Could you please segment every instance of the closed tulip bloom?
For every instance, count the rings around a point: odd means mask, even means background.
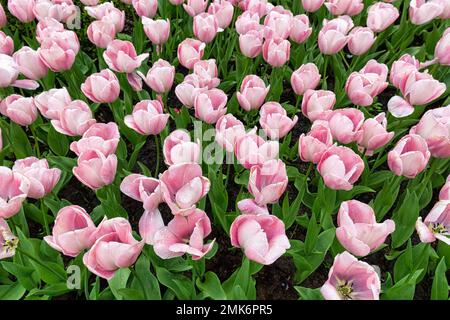
[[[139,71],[137,73],[152,90],[160,94],[169,92],[172,87],[175,75],[175,67],[168,62],[162,59],[158,59],[149,70],[146,76]]]
[[[450,2],[449,2],[446,0],[437,0],[441,5],[443,7],[443,11],[442,12],[439,16],[440,19],[449,19],[450,17]]]
[[[395,22],[399,16],[399,12],[396,7],[389,3],[378,2],[368,7],[367,26],[374,32],[381,32],[385,30]]]
[[[36,18],[35,17],[33,10],[35,5],[35,0],[8,0],[8,8],[9,12],[19,20],[24,23],[27,23],[32,21]]]
[[[364,163],[360,156],[357,155],[352,149],[341,146],[332,146],[323,153],[317,168],[323,179],[326,186],[331,189],[336,190],[350,190],[353,188],[353,184],[358,180],[364,169]]]
[[[181,215],[186,216],[191,214],[195,209],[197,204],[208,192],[210,188],[210,182],[208,178],[202,176],[202,168],[196,163],[183,163],[170,166],[164,173],[160,175],[161,189],[164,201],[167,203],[174,215]]]
[[[333,142],[333,138],[330,131],[329,127],[321,123],[313,124],[313,125],[310,131],[307,135],[303,134],[299,137],[298,152],[300,159],[305,162],[312,162],[316,164],[320,161],[320,159],[323,154],[328,148],[332,146]]]
[[[435,58],[439,60],[437,61],[442,65],[450,66],[450,28],[447,28],[443,35],[436,45],[435,50]]]
[[[74,205],[64,207],[58,212],[52,232],[52,235],[44,237],[44,241],[51,247],[67,256],[74,257],[78,256],[83,250],[88,249],[94,244],[96,227],[88,213],[81,206]]]
[[[195,113],[195,117],[209,124],[213,124],[217,122],[218,119],[226,113],[227,96],[222,90],[218,89],[212,89],[199,93],[195,98],[194,103]]]
[[[215,141],[224,149],[228,152],[234,152],[235,141],[246,133],[245,128],[242,122],[236,118],[231,114],[226,114],[220,118],[216,123],[215,132]]]
[[[334,138],[342,144],[347,144],[356,141],[358,132],[362,126],[364,122],[364,114],[356,108],[342,108],[334,111],[329,119],[329,126],[332,134]]]
[[[115,25],[116,33],[123,31],[125,20],[125,12],[120,10],[116,8],[112,2],[107,2],[91,7],[84,7],[89,16],[95,19],[109,22]]]
[[[418,124],[411,128],[410,133],[419,135],[426,140],[430,152],[433,157],[444,158],[450,157],[450,105],[448,106],[429,110],[423,115]]]
[[[306,41],[310,36],[312,32],[312,29],[309,24],[309,19],[307,15],[303,14],[295,16],[291,19],[292,26],[290,30],[290,34],[289,36],[291,40],[297,43],[302,43]]]
[[[57,89],[55,88],[48,91],[43,92],[35,97],[34,100],[36,106],[39,110],[42,115],[48,119],[53,120],[59,120],[60,114],[63,109],[72,102],[72,100],[66,88]]]
[[[52,36],[52,33],[57,32],[64,32],[65,30],[64,25],[58,21],[52,18],[48,17],[47,17],[43,19],[42,19],[37,23],[36,28],[36,40],[40,43],[41,43],[47,38]]]
[[[48,72],[48,68],[42,61],[39,56],[38,52],[29,47],[25,46],[19,50],[14,53],[13,58],[19,68],[20,73],[21,73],[27,78],[33,80],[37,80],[41,79],[46,76]]]
[[[158,7],[158,1],[156,0],[132,0],[132,4],[136,13],[139,17],[143,17],[144,16],[149,18],[153,18],[156,14]]]
[[[388,166],[395,175],[400,176],[404,176],[408,178],[413,178],[425,169],[430,157],[430,153],[426,141],[420,136],[416,134],[408,134],[399,140],[393,150],[388,153]]]
[[[276,159],[278,157],[279,149],[279,143],[276,141],[266,141],[261,137],[253,133],[248,133],[244,135],[237,138],[235,142],[235,153],[236,157],[241,165],[248,169],[255,165],[260,165],[264,164],[268,160]]]
[[[200,143],[192,142],[189,133],[184,130],[179,129],[172,131],[169,135],[164,141],[163,149],[164,159],[165,163],[169,166],[176,164],[185,163],[199,163],[201,148],[199,144]]]
[[[248,190],[254,197],[256,203],[260,206],[272,203],[276,203],[285,191],[288,183],[288,179],[285,165],[282,160],[269,160],[258,166],[253,166],[250,170],[250,175],[248,185]]]
[[[188,38],[179,43],[177,53],[178,59],[181,65],[188,69],[192,69],[196,62],[202,59],[204,52],[205,47],[205,43],[195,39]]]
[[[287,39],[290,35],[293,24],[293,15],[291,12],[287,13],[280,13],[275,10],[271,10],[264,20],[265,32],[266,38],[270,38],[274,37],[278,38]]]
[[[3,259],[13,257],[15,254],[15,252],[19,242],[19,238],[14,235],[11,231],[5,219],[1,218],[0,219],[0,244],[1,248],[0,253],[0,259]]]
[[[450,200],[450,175],[449,175],[446,180],[446,182],[442,188],[441,189],[439,195],[439,200]]]
[[[135,200],[143,203],[144,210],[151,211],[157,210],[158,205],[162,202],[162,197],[160,185],[159,180],[142,175],[138,174],[130,174],[123,179],[121,183],[120,188],[121,192]]]
[[[230,229],[231,244],[235,247],[241,248],[248,259],[266,265],[270,265],[283,255],[290,246],[289,240],[285,233],[285,225],[280,219],[273,215],[263,214],[254,215],[252,214],[244,214],[238,216],[233,222]]]
[[[152,210],[145,210],[141,217],[139,221],[139,233],[142,239],[146,244],[153,245],[155,244],[155,234],[161,229],[165,227],[160,211],[156,207]]]
[[[164,114],[163,106],[161,101],[157,100],[143,100],[138,103],[134,106],[133,113],[130,115],[125,116],[124,121],[126,125],[140,134],[145,135],[155,135],[160,133],[166,126],[169,116],[168,114]]]
[[[394,87],[399,88],[397,89],[403,90],[407,78],[411,72],[417,71],[420,66],[420,62],[415,58],[409,54],[405,54],[398,60],[393,63],[391,67],[390,74],[390,81]]]
[[[236,20],[235,24],[236,32],[241,35],[245,34],[250,31],[253,30],[259,31],[263,28],[260,24],[260,16],[256,13],[252,13],[248,11],[246,11],[240,15]]]
[[[262,51],[263,56],[264,60],[268,63],[273,67],[279,67],[285,64],[289,60],[290,56],[290,42],[281,38],[271,38],[265,40],[263,44]]]
[[[310,12],[314,12],[318,11],[323,4],[325,0],[300,0],[302,1],[302,5],[305,11]]]
[[[295,115],[292,119],[288,117],[285,109],[277,102],[267,102],[261,107],[260,112],[260,118],[259,122],[261,126],[267,135],[270,139],[275,140],[280,139],[287,135],[290,130],[294,127],[298,120],[298,117]]]
[[[35,81],[26,79],[27,80],[16,80],[19,75],[19,67],[11,56],[4,54],[0,54],[0,75],[1,73],[0,82],[0,88],[6,88],[11,86],[25,89],[30,90],[34,90],[39,87],[39,83]]]
[[[22,126],[27,126],[33,123],[37,119],[38,113],[34,101],[33,97],[23,97],[16,94],[12,94],[0,102],[0,113],[9,118],[14,122]]]
[[[110,122],[108,123],[96,123],[90,126],[88,130],[85,132],[80,140],[72,142],[70,145],[70,149],[78,156],[85,152],[89,150],[98,150],[106,156],[116,153],[115,152],[120,139],[120,135],[118,127],[115,122]]]
[[[427,23],[441,15],[444,9],[443,5],[437,1],[415,0],[411,0],[409,8],[409,16],[411,23],[417,25],[421,25]]]
[[[193,26],[193,31],[195,36],[201,41],[205,43],[210,43],[214,39],[216,35],[219,30],[219,23],[217,18],[213,14],[205,13],[200,13],[194,17]]]
[[[78,159],[77,164],[73,169],[73,173],[79,181],[91,189],[96,190],[112,183],[115,177],[117,168],[117,158],[115,154],[113,154],[106,156],[98,150],[88,150],[80,155]]]
[[[51,120],[51,122],[56,131],[69,136],[80,136],[84,134],[96,121],[93,117],[92,111],[89,107],[84,101],[78,100],[74,100],[64,107],[60,112],[59,119]]]
[[[53,18],[58,21],[62,22],[67,23],[71,21],[71,19],[75,18],[77,13],[77,8],[71,0],[56,1],[52,0],[36,0],[33,10],[35,17],[39,20],[49,17]]]
[[[353,27],[353,22],[349,16],[343,16],[330,20],[324,20],[323,26],[319,33],[318,38],[318,45],[321,52],[326,55],[333,55],[337,53],[345,47],[349,40],[348,33]]]
[[[142,241],[138,241],[133,237],[131,227],[127,219],[121,218],[115,218],[108,220],[103,220],[97,229],[102,230],[103,224],[109,224],[103,228],[107,230],[103,232],[96,231],[97,238],[95,242],[88,252],[83,257],[83,262],[90,271],[100,277],[108,280],[113,278],[117,270],[121,268],[127,268],[134,264],[139,256],[145,243]]]
[[[244,0],[239,3],[239,4],[242,10],[245,11],[249,11],[249,12],[258,14],[261,17],[267,14],[272,10],[273,6],[271,3],[268,3],[268,0]]]
[[[365,54],[371,47],[374,43],[376,39],[373,32],[370,28],[366,27],[355,27],[349,34],[348,49],[352,54],[357,56]]]
[[[6,167],[0,166],[0,218],[6,219],[12,217],[20,211],[23,202],[26,198],[30,187],[30,181],[22,175]]]
[[[226,29],[230,25],[233,18],[234,8],[232,4],[229,1],[225,0],[216,0],[210,4],[208,8],[208,13],[215,15],[218,20],[219,24],[219,28],[224,29]]]
[[[146,17],[142,17],[142,23],[144,27],[144,31],[147,36],[151,42],[155,45],[161,45],[167,42],[170,35],[170,20],[168,19],[164,20],[164,19],[153,20]]]
[[[358,14],[363,10],[364,6],[363,0],[327,0],[326,2],[325,0],[325,5],[330,13],[337,16],[344,15],[346,15],[353,16]]]
[[[112,70],[117,72],[132,73],[135,69],[139,68],[141,64],[149,55],[148,53],[137,55],[136,51],[132,43],[128,41],[124,41],[115,39],[107,47],[106,51],[103,53],[103,57],[106,63]]]
[[[6,24],[7,26],[7,17],[6,15],[3,7],[1,3],[0,6],[0,28],[3,28]]]
[[[63,32],[56,32],[52,34],[52,36],[43,40],[38,50],[39,55],[43,63],[50,69],[55,72],[70,70],[75,60],[75,58],[79,50],[80,46],[78,39],[75,33],[71,31],[65,31]]]
[[[402,91],[404,98],[412,105],[424,105],[429,103],[435,100],[441,96],[445,92],[446,88],[446,84],[434,79],[430,74],[417,71],[415,71],[410,73],[406,80],[404,88]]]
[[[421,241],[425,243],[429,243],[433,242],[437,240],[443,241],[445,244],[450,245],[450,200],[439,200],[435,205],[426,217],[422,223],[422,217],[419,217],[416,223],[416,229],[418,234]]]
[[[303,65],[292,73],[290,82],[292,87],[294,91],[297,95],[302,95],[309,89],[315,89],[318,85],[320,81],[321,76],[317,67],[314,63],[308,63]]]
[[[108,69],[104,69],[98,73],[95,73],[89,76],[81,86],[81,89],[85,96],[95,103],[111,103],[115,101],[119,96],[120,92],[120,87],[118,79],[112,71]]]
[[[374,151],[386,145],[394,136],[394,132],[387,132],[387,121],[384,113],[379,113],[376,117],[365,120],[365,121],[356,135],[356,139],[358,143],[359,148],[365,151],[365,156],[371,156]]]
[[[326,300],[379,300],[379,296],[381,291],[381,285],[379,275],[373,267],[367,263],[359,260],[346,251],[335,256],[333,265],[330,269],[328,279],[320,289],[321,293]]]
[[[0,31],[0,52],[1,54],[12,55],[14,51],[14,44],[12,38],[6,35],[4,32]]]
[[[341,203],[337,218],[338,227],[336,230],[336,237],[344,248],[351,253],[357,256],[365,256],[383,244],[388,235],[395,231],[395,222],[389,219],[381,223],[377,223],[374,210],[368,205],[356,200],[349,200]]]
[[[243,214],[249,214],[253,215],[264,214],[269,215],[269,212],[266,204],[261,206],[256,203],[254,199],[242,199],[244,200],[240,200],[237,204],[239,211]]]
[[[111,22],[99,20],[94,20],[88,27],[87,31],[87,35],[90,41],[96,46],[104,49],[115,39],[116,33],[115,26]]]
[[[209,89],[212,89],[216,87],[220,84],[220,80],[218,77],[218,70],[215,59],[210,59],[208,60],[201,60],[197,62],[194,66],[193,70],[195,75],[197,75],[199,80],[199,84],[201,87],[205,87]]]
[[[304,94],[301,108],[302,112],[310,121],[314,121],[318,119],[321,119],[331,112],[336,102],[335,94],[331,91],[323,90],[314,90],[308,89]]]
[[[185,106],[191,109],[194,105],[195,98],[199,93],[208,90],[204,87],[201,87],[200,82],[201,82],[200,77],[194,74],[190,74],[185,77],[183,82],[177,85],[175,89],[175,93],[179,101]]]
[[[258,30],[251,30],[246,33],[239,36],[239,44],[241,53],[245,56],[249,58],[254,58],[260,55],[262,51],[263,41],[264,41],[263,36],[262,30],[256,31]]]
[[[255,75],[247,75],[243,80],[242,85],[241,83],[240,91],[236,93],[239,104],[244,110],[248,111],[260,108],[264,101],[270,89],[270,85],[266,87],[266,85],[262,79]]]
[[[185,10],[191,17],[195,17],[199,14],[204,13],[206,9],[208,4],[208,0],[187,0],[183,5],[183,6]]]

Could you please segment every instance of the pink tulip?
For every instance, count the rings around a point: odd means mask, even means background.
[[[145,135],[155,135],[160,133],[166,126],[169,116],[169,115],[164,113],[164,109],[161,101],[157,100],[144,100],[137,103],[134,107],[132,114],[125,116],[124,121],[126,125],[140,134]]]
[[[280,219],[273,215],[261,214],[256,215],[248,214],[244,214],[238,216],[233,222],[230,229],[231,244],[235,247],[242,248],[247,258],[251,260],[265,265],[269,265],[273,263],[280,257],[290,248],[290,244],[285,232],[285,225]]]
[[[343,144],[348,144],[357,140],[357,136],[358,132],[361,128],[364,122],[364,114],[357,109],[353,108],[344,108],[336,110],[330,115],[329,122],[329,126],[334,139]]]
[[[420,135],[427,143],[429,151],[433,157],[444,158],[450,157],[450,105],[448,106],[429,110],[423,115],[418,124],[411,128],[410,133]]]
[[[318,45],[321,52],[326,55],[333,55],[337,53],[345,47],[349,40],[348,32],[353,28],[353,23],[352,19],[348,16],[343,16],[330,20],[324,20],[323,26],[319,33],[318,38]]]
[[[80,46],[77,35],[72,31],[66,31],[62,32],[53,32],[50,37],[43,40],[40,47],[37,50],[42,61],[48,68],[55,72],[59,72],[71,69],[77,54],[80,48]]]
[[[244,135],[237,138],[235,142],[235,153],[236,157],[241,165],[248,169],[255,165],[260,165],[264,164],[268,160],[276,159],[278,157],[279,149],[279,143],[276,141],[266,141],[261,137],[253,133],[248,133]]]
[[[125,12],[120,10],[116,8],[112,2],[106,2],[93,7],[84,7],[88,15],[98,20],[106,21],[115,25],[116,33],[120,33],[123,30],[125,21]]]
[[[6,167],[0,166],[0,218],[6,219],[12,217],[20,211],[23,202],[26,198],[30,187],[30,181],[22,175]]]
[[[273,10],[264,18],[265,34],[266,38],[274,38],[272,37],[278,38],[287,39],[290,35],[293,24],[293,15],[291,12],[287,13],[280,13],[277,11]]]
[[[195,113],[195,117],[209,124],[215,124],[219,118],[225,114],[227,110],[226,106],[228,98],[226,94],[222,90],[218,89],[212,89],[199,93],[195,98],[194,103]]]
[[[89,76],[81,86],[81,89],[85,96],[95,103],[111,103],[115,101],[119,97],[120,91],[120,85],[117,77],[110,69],[104,69],[98,73],[95,73]]]
[[[233,18],[234,8],[232,4],[229,1],[225,0],[216,0],[209,5],[208,9],[208,13],[215,15],[217,19],[219,24],[219,28],[224,29],[225,29],[230,25]]]
[[[437,0],[439,4],[443,7],[443,11],[442,12],[439,16],[440,19],[449,19],[450,17],[450,2],[449,2],[446,0]]]
[[[402,91],[403,95],[408,102],[412,105],[424,105],[429,103],[437,99],[444,93],[446,89],[446,85],[433,78],[430,74],[416,71],[411,73],[410,73],[406,80],[405,86]]]
[[[174,79],[175,75],[175,67],[168,62],[162,59],[158,59],[149,70],[146,76],[139,71],[137,73],[145,82],[152,90],[160,94],[169,92],[173,84]]]
[[[416,134],[408,134],[399,140],[393,150],[388,153],[388,166],[395,175],[400,176],[404,176],[408,178],[413,178],[425,169],[430,157],[430,152],[428,149],[426,141],[420,136]]]
[[[86,6],[94,6],[98,5],[99,0],[80,0],[82,4],[83,3]]]
[[[329,272],[328,279],[320,290],[321,293],[326,300],[379,300],[379,295],[381,291],[381,285],[379,276],[375,269],[372,266],[365,262],[359,261],[356,258],[346,251],[335,256],[334,262]]]
[[[80,140],[72,142],[70,146],[70,150],[71,150],[78,156],[87,151],[92,150],[98,150],[106,156],[110,155],[115,153],[118,144],[120,140],[120,135],[118,127],[115,122],[110,122],[108,123],[96,123],[90,126],[88,130],[84,132],[83,136]]]
[[[367,26],[374,32],[381,32],[385,30],[395,22],[399,16],[399,12],[397,8],[391,4],[381,2],[377,2],[369,7],[368,9],[367,22]]]
[[[158,7],[158,1],[156,0],[132,0],[132,4],[136,13],[139,17],[144,17],[153,18],[156,14]]]
[[[273,7],[273,5],[269,3],[268,4],[268,0],[242,0],[239,4],[242,10],[251,12],[252,14],[255,13],[259,15],[261,17],[269,13]]]
[[[290,42],[281,38],[271,38],[265,40],[263,44],[262,51],[263,56],[264,60],[268,63],[273,67],[279,67],[285,64],[289,60],[290,56]]]
[[[366,27],[355,27],[349,34],[348,48],[351,54],[358,56],[365,54],[371,47],[374,43],[376,39],[373,32],[370,28]]]
[[[179,101],[186,107],[191,108],[194,106],[195,97],[201,92],[208,90],[200,85],[201,81],[200,77],[194,74],[190,74],[185,77],[183,82],[177,85],[175,89],[175,93]]]
[[[445,244],[450,245],[450,200],[441,200],[436,203],[423,222],[421,217],[419,217],[416,223],[416,229],[421,241],[425,243],[430,243],[439,240],[443,241]]]
[[[250,170],[250,175],[248,185],[248,190],[255,198],[255,202],[260,206],[262,206],[271,203],[276,203],[285,191],[288,183],[288,179],[285,164],[280,160],[269,160],[258,166],[253,166]]]
[[[219,30],[219,22],[215,15],[207,13],[200,13],[194,17],[193,24],[193,31],[195,36],[201,41],[205,43],[210,43],[214,39],[216,35]]]
[[[107,47],[106,51],[103,53],[103,57],[106,63],[112,70],[117,72],[132,73],[135,69],[139,68],[141,64],[149,55],[148,53],[137,55],[136,51],[132,43],[128,41],[117,40],[113,40]]]
[[[0,102],[0,113],[9,118],[14,122],[22,126],[27,126],[33,123],[37,119],[38,113],[34,101],[33,97],[23,97],[16,94],[12,94]]]
[[[145,242],[135,240],[132,234],[131,226],[127,220],[123,218],[114,218],[107,220],[103,220],[99,226],[95,234],[97,238],[95,242],[88,252],[83,257],[83,262],[90,271],[98,276],[108,280],[114,277],[116,271],[121,268],[127,268],[134,264],[141,252]]]
[[[199,163],[201,148],[198,142],[192,142],[189,133],[183,130],[179,129],[172,131],[169,135],[164,141],[163,149],[164,159],[165,163],[169,166],[176,164],[187,163]]]
[[[144,210],[151,211],[157,210],[158,205],[162,202],[162,197],[160,185],[159,181],[157,179],[151,178],[138,174],[130,174],[123,179],[121,183],[120,188],[121,192],[135,200],[143,203]]]
[[[67,23],[71,21],[76,17],[77,13],[77,8],[71,0],[58,1],[52,0],[36,0],[33,10],[35,17],[39,20],[49,17],[61,22]]]
[[[170,3],[177,6],[178,5],[179,5],[183,4],[184,0],[169,0]]]
[[[266,87],[266,85],[262,79],[255,75],[247,75],[243,80],[240,88],[240,92],[237,92],[236,94],[239,104],[244,110],[248,111],[260,108],[264,101],[270,89],[270,85]]]
[[[304,94],[301,108],[302,112],[309,120],[314,121],[318,119],[322,119],[328,115],[329,115],[334,106],[336,102],[335,94],[331,91],[323,90],[314,90],[308,89]]]
[[[206,9],[208,4],[208,0],[187,0],[185,4],[183,4],[183,6],[186,12],[192,17],[194,17],[200,14],[205,12]]]
[[[40,159],[33,157],[27,157],[27,158],[16,160],[12,169],[13,171],[21,174],[27,178],[30,183],[30,187],[28,193],[28,197],[35,199],[40,199],[44,197],[51,192],[58,182],[60,178],[61,170],[57,168],[50,169],[48,163],[46,159]]]
[[[202,171],[200,166],[195,163],[183,163],[170,166],[164,173],[160,175],[161,189],[164,201],[167,203],[174,215],[181,215],[186,216],[191,214],[196,209],[196,205],[208,192],[210,188],[210,182],[208,178],[202,176]]]
[[[105,48],[115,39],[116,33],[114,24],[108,21],[96,20],[91,23],[88,27],[87,31],[87,35],[90,41],[96,46],[100,48]]]
[[[0,53],[0,75],[1,73],[0,82],[0,88],[6,88],[12,86],[29,90],[34,90],[39,87],[39,83],[35,81],[26,79],[24,80],[16,80],[19,75],[19,67],[11,56]]]
[[[397,89],[403,90],[407,78],[411,72],[417,71],[421,63],[416,59],[408,54],[405,54],[398,60],[393,63],[391,67],[390,74],[390,81],[394,87],[399,88]]]
[[[220,118],[216,123],[215,136],[215,141],[224,149],[228,152],[234,152],[235,141],[246,133],[245,128],[242,122],[236,118],[231,114],[226,114]]]
[[[261,126],[267,135],[270,139],[275,140],[283,138],[294,127],[298,120],[298,117],[295,115],[291,120],[287,115],[286,110],[277,102],[267,102],[261,107],[260,114],[260,119],[259,121]]]
[[[139,221],[139,233],[142,239],[146,244],[153,245],[155,244],[155,236],[157,232],[165,227],[160,211],[156,207],[152,210],[145,210],[141,217]]]
[[[0,5],[0,28],[3,28],[6,24],[7,26],[7,17],[3,7],[1,3]]]
[[[74,100],[64,107],[60,112],[59,119],[51,120],[51,122],[56,131],[69,136],[79,136],[84,134],[96,121],[93,116],[92,112],[88,105],[83,101],[79,100]]]
[[[303,14],[295,16],[294,16],[291,21],[292,25],[289,36],[291,40],[297,43],[302,43],[306,41],[310,36],[312,32],[312,29],[309,24],[309,19],[307,15]]]
[[[211,232],[211,224],[209,218],[203,210],[196,209],[188,216],[176,216],[171,220],[167,226],[160,229],[154,235],[154,249],[156,254],[163,259],[168,259],[181,256],[186,253],[192,255],[192,260],[198,260],[200,259],[211,250],[214,244],[214,240],[208,244],[204,244],[204,240]]]
[[[446,182],[442,188],[441,189],[439,195],[439,200],[450,200],[450,175],[449,175],[446,180]]]
[[[391,141],[394,135],[394,132],[387,132],[386,128],[387,126],[387,121],[384,113],[379,113],[376,117],[365,120],[365,121],[356,135],[356,140],[360,149],[365,151],[365,156],[371,156],[374,151],[386,145],[390,141]]]
[[[363,0],[326,0],[325,5],[330,13],[337,16],[344,15],[346,15],[353,16],[358,14],[363,10],[364,6]]]
[[[417,25],[421,25],[427,23],[441,15],[444,9],[441,3],[437,1],[415,0],[411,0],[409,8],[409,16],[411,23]]]
[[[201,60],[194,64],[193,70],[195,75],[197,75],[199,80],[199,85],[206,88],[211,89],[216,88],[220,84],[220,80],[218,77],[218,70],[215,59],[211,59],[207,60]]]
[[[192,69],[196,62],[198,62],[203,56],[205,47],[205,43],[195,39],[187,38],[181,42],[178,46],[177,54],[179,62],[183,66],[188,69]]]
[[[302,95],[309,89],[315,89],[318,85],[320,81],[321,76],[317,67],[314,63],[309,63],[302,65],[292,73],[290,82],[292,87],[294,91],[297,95]]]
[[[351,253],[357,256],[366,256],[372,251],[378,248],[385,240],[387,236],[395,231],[395,222],[389,219],[381,223],[377,223],[374,211],[369,205],[356,200],[351,200],[342,202],[339,210],[337,219],[338,227],[336,230],[336,236],[343,247]]]
[[[164,19],[153,20],[146,17],[142,17],[142,23],[144,27],[144,31],[151,42],[155,45],[161,45],[167,42],[170,35],[170,19],[162,20]]]
[[[302,5],[305,11],[310,12],[314,12],[318,11],[323,4],[325,0],[300,0],[302,1]]]
[[[8,0],[8,4],[7,4],[9,12],[19,20],[24,23],[27,23],[32,21],[36,18],[35,17],[33,10],[35,5],[35,0]]]
[[[246,214],[255,215],[262,214],[269,215],[267,205],[263,205],[261,206],[256,203],[254,199],[242,199],[244,200],[240,200],[237,204],[239,210],[242,214]]]
[[[64,32],[65,30],[64,25],[58,21],[52,18],[48,17],[42,19],[37,23],[36,28],[36,38],[39,43],[42,43],[46,38],[51,37],[54,32]]]
[[[323,154],[328,148],[332,146],[333,142],[333,138],[329,127],[320,123],[313,123],[311,130],[307,135],[303,134],[299,137],[298,152],[299,156],[302,161],[308,162],[312,162],[316,164],[320,161],[320,159]]]
[[[20,73],[29,79],[33,80],[37,80],[41,79],[46,76],[48,72],[48,68],[42,61],[39,56],[38,52],[29,47],[25,46],[21,48],[21,49],[14,53],[13,58],[19,68]]]
[[[236,32],[240,35],[246,34],[248,32],[253,30],[258,31],[262,30],[262,26],[260,24],[260,17],[258,14],[249,12],[250,11],[245,11],[244,13],[239,16],[236,20],[235,24]]]
[[[72,100],[66,88],[62,88],[60,89],[52,89],[48,91],[43,92],[35,97],[34,100],[36,106],[39,110],[42,115],[48,119],[53,120],[59,120],[60,114],[64,108],[72,102]]]
[[[450,66],[450,28],[447,28],[443,35],[436,45],[434,54],[436,59],[438,59],[438,62],[442,65]]]
[[[0,52],[1,54],[12,55],[14,51],[14,43],[11,37],[7,36],[4,32],[0,31]]]
[[[112,183],[114,180],[116,174],[117,164],[117,158],[115,154],[113,154],[106,156],[98,150],[88,150],[80,155],[77,161],[77,165],[73,169],[73,173],[79,181],[91,189],[96,190]]]
[[[13,257],[15,254],[15,252],[19,242],[19,240],[11,231],[9,227],[7,221],[2,218],[0,218],[0,246],[2,246],[2,249],[0,253],[0,259],[3,259]]]
[[[341,146],[332,146],[323,153],[317,168],[323,179],[326,186],[331,189],[338,190],[350,190],[353,188],[353,184],[358,180],[364,169],[364,162],[352,149]]]
[[[83,250],[88,249],[94,244],[96,228],[90,216],[81,206],[74,205],[64,207],[58,212],[52,232],[52,235],[44,237],[45,242],[51,247],[67,256],[74,257],[78,256]]]
[[[246,33],[239,36],[239,44],[241,53],[245,56],[249,58],[254,58],[260,55],[262,51],[263,41],[263,34],[262,30],[251,30]]]

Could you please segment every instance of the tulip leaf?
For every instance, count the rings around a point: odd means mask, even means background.
[[[152,273],[150,269],[150,263],[146,256],[142,254],[135,264],[136,275],[141,286],[140,290],[141,289],[143,292],[146,300],[161,300],[161,295],[159,286],[158,281]]]
[[[47,142],[50,148],[56,155],[60,156],[64,156],[68,153],[69,149],[69,142],[68,138],[64,135],[56,131],[53,126],[50,126],[47,137]]]
[[[123,297],[119,290],[125,288],[126,288],[127,283],[131,272],[128,268],[122,268],[118,270],[117,270],[113,278],[109,280],[108,281],[109,287],[111,290],[114,296],[117,300],[121,300],[124,298]]]
[[[0,285],[0,300],[19,300],[25,294],[26,290],[19,282],[17,282],[11,285]]]
[[[412,234],[414,230],[415,224],[419,215],[419,200],[415,193],[407,190],[403,202],[399,204],[392,217],[395,223],[395,230],[392,236],[392,248],[398,248],[408,240]]]
[[[446,275],[447,268],[444,257],[442,258],[436,268],[433,281],[431,295],[431,299],[434,300],[447,300],[449,296],[449,286],[448,281]]]
[[[320,288],[313,289],[299,286],[295,286],[294,289],[298,292],[301,299],[302,300],[323,300],[323,297],[321,293],[320,292]]]
[[[20,126],[11,121],[10,126],[9,132],[9,136],[13,150],[15,156],[19,159],[25,158],[33,155],[33,150],[30,143],[26,133]]]
[[[226,300],[227,296],[221,284],[219,279],[215,273],[210,271],[205,274],[205,278],[204,282],[201,282],[199,277],[196,282],[197,286],[206,296],[211,298],[215,300]]]

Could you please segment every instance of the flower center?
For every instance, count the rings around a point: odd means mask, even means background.
[[[337,290],[342,297],[347,300],[352,300],[352,296],[351,296],[353,291],[352,284],[351,282],[344,281],[340,280],[337,287]]]
[[[442,223],[436,224],[438,223],[431,223],[430,226],[431,231],[436,234],[442,234],[447,232],[447,231],[445,227]]]
[[[13,237],[9,239],[6,239],[2,247],[3,251],[7,253],[9,253],[13,251],[17,248],[19,240],[17,237]]]

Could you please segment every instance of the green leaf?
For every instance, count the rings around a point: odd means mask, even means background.
[[[47,142],[51,150],[56,154],[60,156],[64,156],[68,153],[69,149],[69,142],[68,138],[64,135],[56,131],[53,126],[50,126],[47,137]]]
[[[0,285],[0,300],[19,300],[25,294],[26,290],[21,284],[17,282],[11,285]]]
[[[416,281],[423,271],[422,269],[421,269],[405,277],[399,281],[393,286],[387,290],[382,296],[382,299],[387,300],[412,300],[414,296],[415,290]]]
[[[195,289],[191,280],[183,275],[177,274],[170,272],[164,268],[156,267],[156,272],[158,280],[164,285],[173,291],[177,298],[181,300],[192,300],[195,296]]]
[[[18,125],[11,121],[10,125],[9,136],[11,143],[15,157],[19,159],[34,155],[33,154],[33,150],[29,141],[27,135],[22,128]]]
[[[407,190],[406,195],[403,201],[397,208],[392,217],[393,221],[394,219],[396,229],[392,235],[392,248],[398,248],[408,240],[412,234],[414,230],[415,224],[419,215],[419,200],[415,193]]]
[[[120,288],[122,289],[118,289],[118,293],[122,298],[124,300],[144,300],[144,295],[143,297],[142,291],[136,290],[138,289],[126,288]]]
[[[447,300],[449,295],[449,286],[448,281],[446,275],[447,268],[444,257],[442,258],[436,268],[433,281],[431,295],[431,299],[434,300]]]
[[[209,271],[205,274],[205,281],[203,282],[202,283],[198,277],[196,282],[197,286],[206,296],[211,298],[215,300],[226,300],[227,298],[226,294],[217,275],[213,272]]]
[[[304,300],[323,300],[323,297],[321,293],[320,292],[320,288],[313,289],[299,286],[295,286],[294,289],[298,292],[301,299]]]
[[[124,268],[117,270],[113,278],[109,280],[108,281],[109,287],[111,290],[114,296],[117,300],[122,300],[123,298],[119,290],[125,288],[127,284],[129,276],[130,276],[131,272],[128,268]]]
[[[150,300],[161,300],[161,295],[159,286],[158,281],[155,276],[151,273],[150,268],[150,263],[146,256],[142,254],[136,263],[134,268],[139,281],[142,286],[143,294],[144,292],[145,299]]]

